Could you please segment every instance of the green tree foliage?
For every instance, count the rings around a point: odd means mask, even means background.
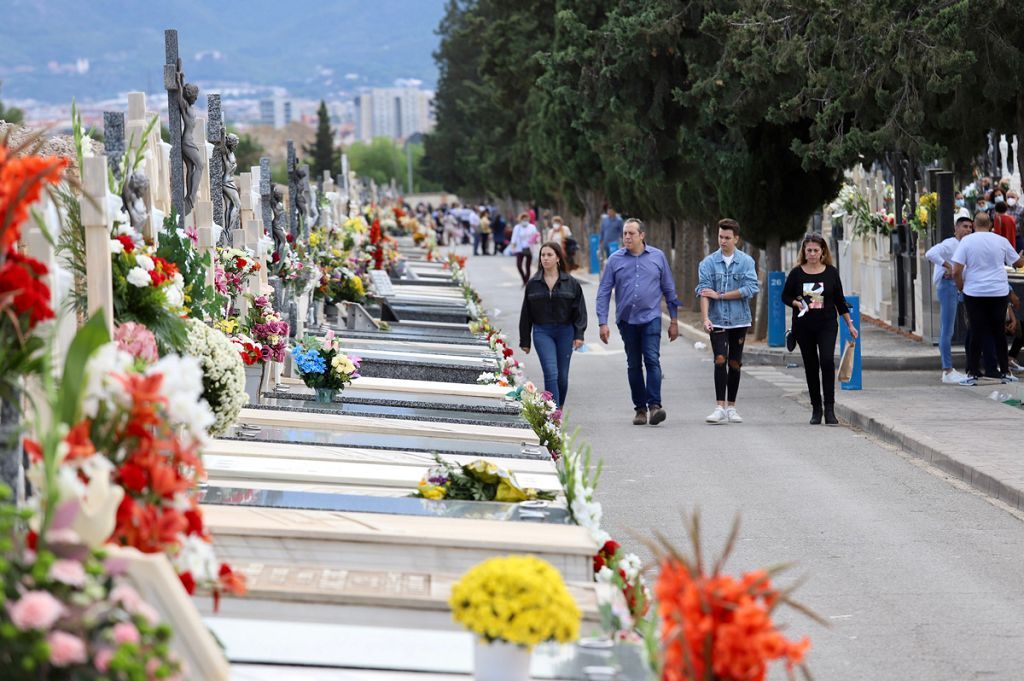
[[[330,118],[325,101],[321,99],[317,114],[318,121],[315,139],[311,146],[304,147],[303,152],[311,160],[311,180],[316,181],[323,177],[323,172],[328,171],[333,177],[340,173],[340,154],[334,144],[335,134],[330,125]]]
[[[0,99],[0,121],[5,121],[14,124],[21,124],[24,120],[24,113],[21,109],[14,107],[6,107]],[[0,81],[0,89],[2,89],[2,81]]]
[[[362,177],[371,178],[379,185],[388,184],[393,178],[403,192],[406,186],[407,168],[406,147],[398,144],[389,138],[377,137],[371,143],[357,142],[348,147],[347,152],[351,169]],[[425,152],[422,144],[410,144],[408,151],[412,153],[413,169],[413,182],[414,192],[430,192],[442,190],[441,184],[424,176],[423,160]]]

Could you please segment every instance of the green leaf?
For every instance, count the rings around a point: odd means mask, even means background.
[[[58,405],[61,422],[70,426],[77,422],[80,415],[81,397],[85,381],[85,370],[87,361],[99,347],[111,340],[102,313],[97,313],[78,331],[69,347],[59,392]]]

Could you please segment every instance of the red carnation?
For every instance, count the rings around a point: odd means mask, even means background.
[[[125,253],[130,253],[134,251],[135,247],[135,243],[129,236],[125,235],[119,235],[115,238],[123,245]]]
[[[196,510],[185,511],[184,515],[188,523],[187,534],[203,535],[203,522],[201,514]]]
[[[32,329],[39,323],[55,316],[50,306],[50,289],[39,278],[47,273],[47,267],[40,262],[15,251],[9,251],[6,260],[0,268],[0,292],[13,296],[9,302],[18,316],[26,315],[29,321],[28,330]]]
[[[503,351],[503,356],[506,358],[511,357],[514,353],[514,352],[511,348],[505,347]]]
[[[179,575],[179,577],[186,591],[190,596],[194,593],[196,584],[191,572],[187,571]]]
[[[119,471],[120,482],[126,489],[137,494],[141,494],[147,485],[146,475],[144,470],[136,464],[130,462],[124,464]]]

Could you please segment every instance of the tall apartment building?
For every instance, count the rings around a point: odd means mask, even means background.
[[[281,97],[276,96],[270,99],[264,99],[259,102],[260,123],[278,129],[283,128],[293,121],[292,102]]]
[[[412,88],[375,88],[356,96],[355,101],[356,138],[362,141],[369,141],[376,137],[386,137],[402,141],[413,134],[429,132],[434,126],[434,118],[432,106],[433,92]]]

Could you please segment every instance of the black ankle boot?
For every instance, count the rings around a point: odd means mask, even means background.
[[[809,423],[812,425],[816,425],[821,424],[823,415],[821,405],[812,405],[812,414]]]
[[[834,405],[830,404],[826,404],[824,408],[824,417],[826,425],[838,425],[839,423],[834,411]]]

